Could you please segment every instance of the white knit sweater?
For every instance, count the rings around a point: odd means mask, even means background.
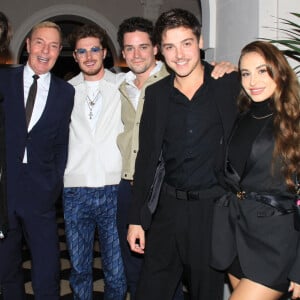
[[[88,122],[88,118],[85,114],[86,96],[86,88],[82,73],[81,73],[69,81],[75,88],[75,99],[73,111],[71,117],[69,140],[69,148],[67,165],[64,176],[64,187],[102,187],[106,185],[118,184],[120,180],[122,163],[120,151],[117,146],[116,139],[119,133],[123,131],[123,126],[121,120],[121,107],[120,94],[118,89],[120,84],[124,79],[124,73],[115,74],[105,69],[105,75],[100,81],[99,86],[103,101],[100,115],[97,124],[94,134]]]

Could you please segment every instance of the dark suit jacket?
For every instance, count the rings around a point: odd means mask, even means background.
[[[0,70],[0,89],[4,97],[4,101],[6,136],[7,164],[7,186],[8,208],[10,214],[14,211],[17,200],[24,197],[26,201],[18,201],[18,205],[26,205],[38,212],[46,211],[52,208],[59,195],[62,185],[62,180],[67,158],[69,125],[71,112],[73,107],[74,97],[74,88],[69,84],[51,74],[51,78],[48,96],[45,108],[39,120],[28,133],[27,130],[25,116],[23,84],[23,66],[19,67]],[[22,163],[25,148],[27,148],[28,165],[26,163],[26,178],[28,195],[20,194],[18,187],[24,180],[24,164]]]
[[[300,283],[300,259],[299,234],[294,227],[294,219],[293,206],[295,199],[295,195],[287,191],[284,179],[280,171],[280,166],[276,164],[272,166],[273,151],[274,147],[273,124],[272,117],[261,131],[253,143],[244,173],[240,178],[228,161],[225,166],[224,175],[230,191],[227,196],[220,199],[216,202],[213,221],[212,266],[223,270],[229,267],[234,258],[238,255],[242,269],[246,277],[268,286],[281,283],[288,278]],[[283,208],[287,209],[290,213],[283,214],[274,207],[260,201],[262,195],[273,195]],[[248,198],[241,200],[237,199],[235,192],[241,189],[246,192]]]
[[[133,201],[130,209],[129,224],[141,224],[145,229],[148,224],[143,224],[140,215],[142,207],[146,203],[148,194],[152,183],[162,147],[168,112],[168,106],[170,98],[170,94],[173,88],[173,82],[174,76],[170,75],[147,88],[145,94],[145,100],[143,112],[141,119],[139,138],[139,150],[136,161],[133,191]],[[239,85],[236,73],[229,74],[218,80],[211,78],[212,67],[205,62],[205,74],[204,78],[205,84],[205,88],[209,89],[211,100],[215,102],[218,110],[220,119],[223,125],[223,136],[226,140],[229,135],[233,122],[236,116],[236,98],[239,91]],[[220,141],[222,137],[215,137]],[[220,150],[216,148],[216,153]]]

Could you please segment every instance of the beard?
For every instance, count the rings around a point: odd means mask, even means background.
[[[91,61],[86,61],[79,66],[83,74],[87,75],[88,76],[94,76],[98,74],[104,67],[102,62],[92,61],[95,62],[94,66],[92,66],[90,67],[85,65],[85,63],[93,62]]]
[[[142,74],[146,72],[151,68],[153,64],[150,62],[144,62],[146,63],[135,65],[136,64],[131,64],[129,63],[128,65],[131,71],[135,74]],[[155,66],[155,61],[154,64]]]
[[[103,67],[100,67],[95,69],[89,70],[90,69],[86,70],[82,70],[82,73],[89,76],[93,76],[98,74],[102,68]]]

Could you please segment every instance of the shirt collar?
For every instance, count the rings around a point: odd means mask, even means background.
[[[134,85],[134,83],[133,83],[136,78],[136,75],[131,71],[130,71],[126,73],[125,78],[126,83],[129,84]],[[156,65],[155,66],[152,70],[149,75],[149,77],[155,74],[160,71],[163,65],[164,64],[160,61],[156,61]]]
[[[50,79],[51,75],[50,72],[47,72],[47,73],[39,75],[38,84],[43,87],[48,89],[50,84]],[[27,63],[24,68],[24,81],[32,82],[32,77],[35,73],[31,67],[30,67],[28,63]]]

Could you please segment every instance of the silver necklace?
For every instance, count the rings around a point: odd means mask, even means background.
[[[93,112],[93,108],[97,101],[99,97],[98,97],[100,93],[100,90],[98,90],[94,98],[92,100],[89,96],[87,92],[87,96],[86,99],[89,110],[89,114],[88,115],[90,120],[92,119],[94,115]]]
[[[263,116],[258,117],[260,116],[256,116],[253,114],[251,114],[252,118],[259,120],[267,118],[273,115],[273,113],[268,114]]]

